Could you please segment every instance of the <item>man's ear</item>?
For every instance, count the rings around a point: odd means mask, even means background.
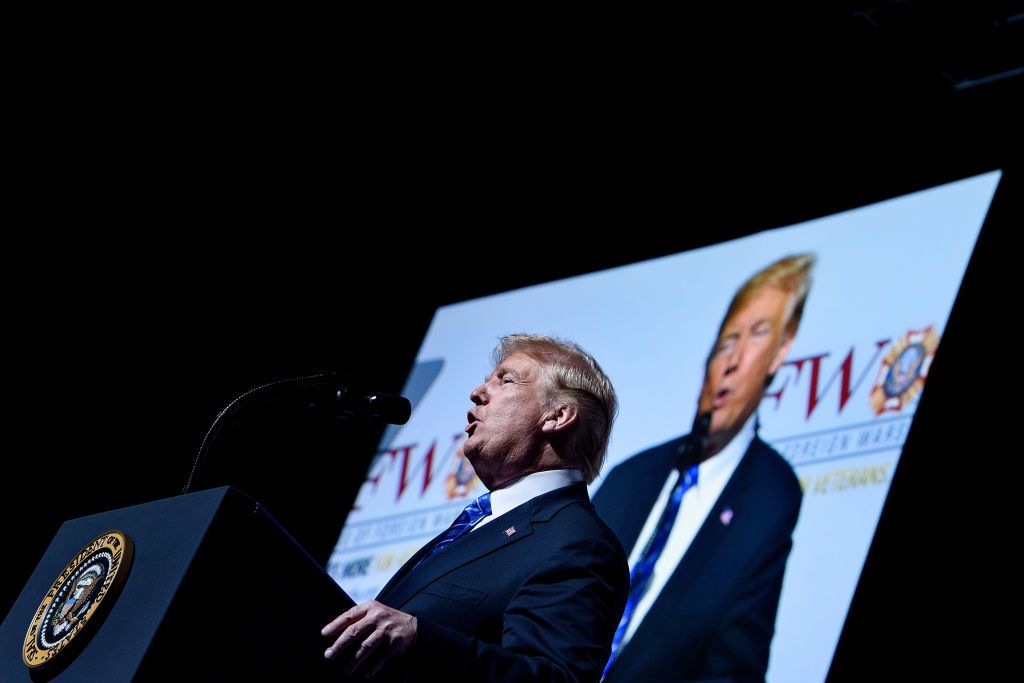
[[[542,431],[546,433],[550,433],[557,432],[567,427],[576,421],[578,416],[577,409],[574,405],[566,404],[557,404],[545,413],[541,427]]]

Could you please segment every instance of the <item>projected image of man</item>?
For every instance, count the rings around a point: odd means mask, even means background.
[[[762,680],[765,675],[783,575],[802,498],[801,490],[791,466],[759,437],[757,409],[768,383],[784,362],[797,333],[809,289],[814,257],[805,253],[780,259],[749,278],[734,295],[708,357],[692,432],[633,456],[613,470],[595,495],[594,504],[630,553],[631,589],[625,612],[616,633],[606,675],[608,681],[716,679]]]

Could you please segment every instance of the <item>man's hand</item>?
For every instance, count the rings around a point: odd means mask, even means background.
[[[408,651],[415,641],[417,626],[416,617],[386,606],[376,601],[370,601],[351,608],[323,628],[321,632],[324,637],[338,636],[334,643],[325,651],[325,658],[330,659],[347,656],[348,662],[345,668],[345,675],[353,674],[357,669],[367,677],[375,675],[387,661]]]

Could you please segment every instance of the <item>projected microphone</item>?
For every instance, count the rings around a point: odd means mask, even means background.
[[[684,439],[678,450],[676,465],[680,470],[684,470],[693,464],[700,462],[706,444],[712,413],[708,412],[699,413],[695,418],[690,434]]]

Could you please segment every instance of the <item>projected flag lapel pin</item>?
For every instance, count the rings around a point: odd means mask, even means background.
[[[504,532],[505,536],[510,538],[510,537],[516,533],[516,530],[513,525],[512,527],[507,528]]]

